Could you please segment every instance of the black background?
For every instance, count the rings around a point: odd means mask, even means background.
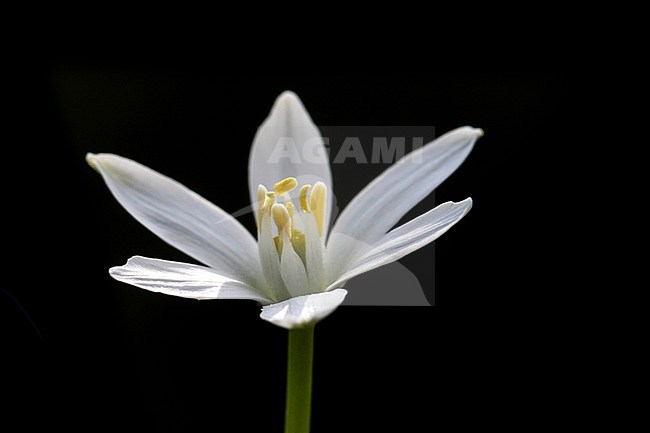
[[[220,75],[223,71],[202,65],[112,64],[68,60],[48,63],[17,73],[10,85],[18,97],[9,118],[2,177],[4,269],[0,297],[4,418],[28,427],[61,426],[71,431],[93,431],[104,428],[162,432],[234,431],[282,431],[286,332],[258,319],[259,309],[252,301],[197,302],[153,294],[111,280],[106,270],[136,254],[180,261],[189,260],[145,230],[116,203],[98,175],[84,161],[85,152],[109,152],[128,156],[176,179],[232,213],[248,204],[247,160],[253,136],[277,95],[288,88],[298,93],[318,125],[434,125],[437,135],[464,124],[482,128],[486,133],[464,165],[436,191],[436,202],[474,198],[471,214],[436,242],[434,294],[431,245],[401,261],[421,279],[434,308],[343,307],[317,327],[313,432],[373,431],[380,428],[419,432],[420,426],[451,422],[457,426],[499,419],[505,409],[494,402],[494,391],[505,386],[504,371],[509,370],[507,411],[526,412],[526,405],[515,398],[521,391],[511,375],[538,355],[527,342],[535,327],[522,320],[543,297],[530,291],[527,279],[543,278],[544,269],[535,264],[536,246],[543,242],[538,214],[554,192],[541,184],[540,161],[564,123],[563,109],[569,88],[558,74],[420,76],[416,77]],[[386,166],[357,166],[351,163],[333,167],[336,196],[344,203]],[[434,204],[430,198],[413,212],[414,217]],[[233,178],[223,167],[229,166],[240,175]],[[243,216],[242,222],[251,229],[254,223]]]

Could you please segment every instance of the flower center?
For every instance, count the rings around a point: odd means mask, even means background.
[[[257,199],[258,245],[265,286],[271,299],[278,301],[323,291],[326,287],[324,256],[327,209],[327,187],[321,181],[313,185],[300,186],[295,178],[287,178],[276,183],[271,191],[263,185],[259,185]]]
[[[306,260],[306,231],[305,226],[307,218],[313,218],[316,224],[318,235],[322,239],[325,230],[327,205],[327,188],[324,183],[318,182],[313,186],[304,184],[300,189],[297,199],[299,206],[295,207],[291,194],[298,186],[298,182],[295,178],[289,177],[276,183],[270,192],[263,184],[258,187],[258,211],[257,215],[260,231],[265,217],[272,218],[278,234],[273,238],[280,258],[282,255],[283,243],[287,240],[291,241],[292,247],[305,264]]]

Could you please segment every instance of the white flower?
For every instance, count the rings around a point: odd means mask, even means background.
[[[261,318],[282,327],[291,329],[317,322],[333,312],[343,301],[347,292],[341,288],[351,278],[397,260],[435,240],[455,224],[470,210],[472,202],[470,198],[458,203],[448,202],[401,226],[393,228],[410,209],[429,194],[464,161],[482,131],[468,127],[456,129],[402,158],[360,192],[341,214],[330,231],[330,219],[333,201],[331,171],[321,135],[295,93],[285,92],[276,101],[269,116],[256,133],[250,156],[249,175],[250,194],[258,226],[257,240],[232,216],[175,181],[131,160],[110,154],[87,154],[87,160],[103,177],[113,195],[131,215],[166,242],[208,267],[135,256],[126,265],[110,269],[110,275],[117,280],[154,292],[194,299],[250,299],[264,304]]]

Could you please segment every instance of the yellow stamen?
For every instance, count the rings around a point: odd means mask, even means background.
[[[263,186],[265,185],[259,185],[258,188],[257,198],[258,200],[258,209],[261,209],[265,202],[266,196],[268,192],[268,190]]]
[[[310,188],[311,190],[311,185],[304,185],[301,189],[299,198],[301,210],[306,213],[311,213],[311,210],[308,201],[308,195]]]
[[[285,205],[288,211],[291,218],[293,219],[295,211],[293,203],[289,201]]]
[[[298,186],[298,181],[294,178],[290,177],[283,180],[279,182],[274,185],[274,190],[277,195],[281,196],[292,191]]]
[[[298,230],[292,230],[292,236],[290,240],[291,245],[296,253],[301,259],[304,265],[306,262],[306,245],[305,234]],[[282,255],[284,244],[283,240],[279,235],[273,238],[278,255],[281,257]]]
[[[266,194],[266,195],[264,203],[259,212],[259,226],[261,229],[262,223],[262,219],[264,214],[270,214],[272,206],[275,204],[276,198],[275,194],[272,192],[270,192]]]
[[[269,208],[273,206],[274,203],[275,205],[276,199],[276,194],[273,192],[268,192],[266,195],[264,207],[267,208]]]
[[[272,214],[279,233],[282,233],[283,229],[287,234],[290,239],[292,234],[292,229],[291,218],[287,209],[284,205],[280,204],[274,204],[272,207]]]
[[[292,228],[293,236],[295,236],[296,231],[294,228],[296,224],[295,223],[294,214],[295,216],[295,211],[294,204],[290,201],[288,201],[285,205],[290,216],[291,220]]]
[[[278,236],[277,236],[273,238],[275,245],[277,251],[279,256],[281,257],[282,253],[282,249],[283,245],[282,239]]]
[[[258,188],[257,200],[258,210],[257,219],[258,217],[258,229],[261,229],[263,210],[267,197],[268,190],[262,185],[259,185]]]
[[[317,182],[312,189],[309,199],[309,206],[314,214],[320,235],[322,236],[324,232],[327,206],[327,188],[323,182]]]
[[[293,230],[292,236],[290,240],[295,252],[301,259],[304,265],[306,262],[306,245],[305,234],[298,230]]]

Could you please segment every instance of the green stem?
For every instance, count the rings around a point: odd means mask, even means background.
[[[312,383],[313,350],[314,344],[314,325],[299,329],[289,330],[288,354],[287,387],[285,422],[285,433],[309,433],[310,426]]]

